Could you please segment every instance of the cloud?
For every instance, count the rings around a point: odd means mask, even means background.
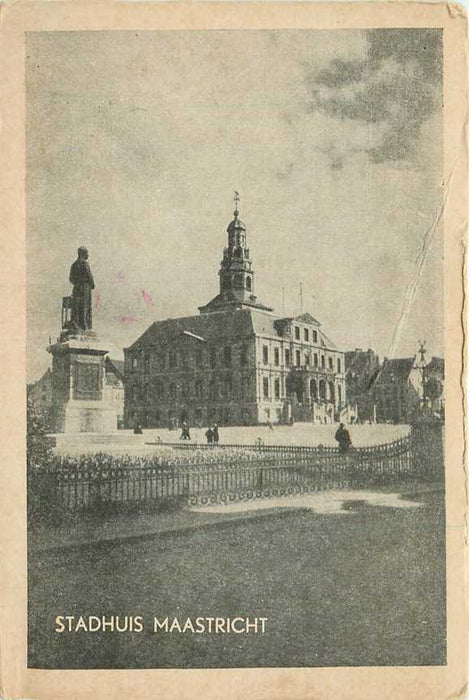
[[[435,113],[441,103],[441,78],[442,50],[441,31],[430,29],[382,29],[366,31],[366,53],[364,57],[351,60],[335,59],[311,76],[311,110],[343,123],[349,122],[354,134],[352,144],[341,144],[336,141],[330,148],[333,152],[332,167],[340,167],[345,157],[353,152],[365,152],[372,162],[411,163],[417,159],[422,125]]]

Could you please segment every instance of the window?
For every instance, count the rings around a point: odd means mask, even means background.
[[[210,366],[211,368],[215,368],[216,366],[216,350],[215,348],[211,348],[210,353]]]
[[[225,396],[229,398],[231,396],[233,387],[232,384],[232,379],[231,375],[229,375],[225,377],[224,382],[224,390]]]
[[[299,366],[300,366],[301,362],[301,354],[299,350],[297,350],[296,353],[296,365]]]
[[[274,394],[275,398],[280,398],[280,381],[277,377],[274,381]]]
[[[333,358],[331,357],[329,357],[328,360],[329,369],[332,370],[333,370]]]
[[[277,367],[280,363],[280,357],[279,348],[274,348],[274,363]]]
[[[138,359],[137,357],[133,357],[131,361],[131,363],[132,369],[136,369],[138,366]]]
[[[317,398],[317,385],[315,380],[311,378],[310,383],[310,392],[311,398],[314,402]]]
[[[309,330],[305,328],[304,331],[304,339],[307,343],[309,340]]]
[[[306,366],[310,367],[310,355],[311,354],[307,353],[305,355],[305,362]]]
[[[314,366],[317,367],[318,365],[318,355],[316,352],[314,355]]]
[[[247,349],[247,348],[244,344],[241,348],[240,358],[240,362],[242,366],[246,366],[248,364]]]
[[[263,362],[264,364],[268,364],[268,346],[263,345]]]
[[[313,342],[316,343],[317,343],[317,331],[314,330],[313,333]]]
[[[223,354],[224,366],[227,367],[231,367],[231,362],[232,358],[231,351],[231,347],[227,345],[224,349]]]
[[[337,372],[340,373],[341,373],[341,362],[339,357],[337,360]]]
[[[216,396],[216,383],[214,378],[211,378],[209,382],[209,397],[212,401]]]
[[[285,365],[288,366],[290,365],[290,351],[291,350],[287,349],[285,351]]]
[[[246,280],[246,287],[248,291],[251,291],[252,287],[251,277],[247,277]]]
[[[325,356],[321,356],[321,367],[324,368],[325,368]]]
[[[295,339],[299,340],[300,338],[300,328],[296,326],[295,327]]]
[[[269,379],[266,377],[264,377],[263,380],[263,394],[264,398],[268,398],[269,396]]]

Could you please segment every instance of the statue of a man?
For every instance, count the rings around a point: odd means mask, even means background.
[[[70,282],[73,286],[71,324],[74,329],[86,331],[92,329],[92,295],[91,293],[95,286],[93,278],[88,261],[88,250],[83,246],[78,249],[78,258],[72,265],[70,271]]]

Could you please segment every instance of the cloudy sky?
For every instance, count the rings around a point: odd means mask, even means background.
[[[61,32],[28,34],[26,55],[27,102],[28,380],[36,379],[49,364],[46,343],[59,334],[61,297],[70,293],[68,273],[79,245],[87,245],[96,282],[94,328],[116,350],[132,343],[153,320],[193,314],[218,292],[217,273],[233,208],[233,190],[241,193],[241,217],[247,226],[259,300],[290,316],[300,311],[299,284],[303,285],[303,308],[321,321],[327,334],[344,350],[371,347],[382,356],[414,355],[418,338],[426,338],[430,354],[443,353],[442,302],[442,232],[437,224],[441,203],[441,38],[438,30],[402,30],[357,31],[267,31]]]

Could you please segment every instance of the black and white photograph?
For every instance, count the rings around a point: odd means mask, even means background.
[[[445,375],[444,256],[443,29],[430,27],[327,29],[147,29],[112,31],[29,31],[25,36],[27,481],[28,603],[28,669],[225,669],[446,666],[447,661],[445,443]]]

